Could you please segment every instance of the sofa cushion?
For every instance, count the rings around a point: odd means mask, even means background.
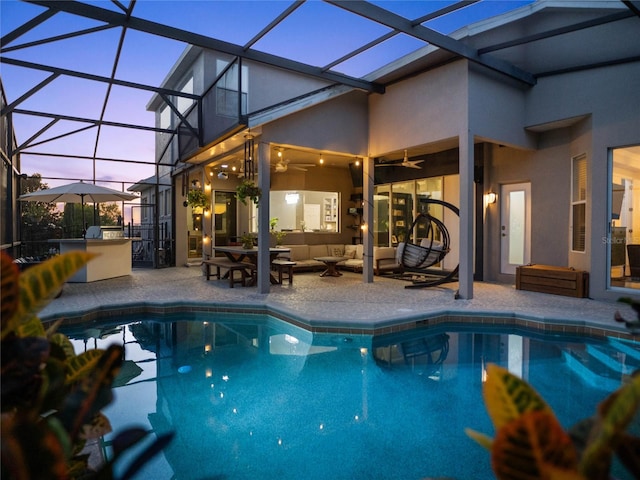
[[[332,256],[340,257],[344,256],[345,246],[342,244],[328,244],[327,247],[327,255]]]
[[[343,255],[349,259],[354,259],[356,255],[356,245],[345,245]]]
[[[284,247],[290,249],[290,254],[284,254],[285,257],[289,257],[291,261],[298,261],[308,259],[310,258],[309,253],[309,245],[288,245]]]
[[[319,245],[309,245],[309,248],[308,259],[312,259],[316,257],[323,257],[328,255],[327,246],[326,244],[323,244]]]
[[[429,248],[430,246],[431,250],[434,250],[441,251],[443,248],[443,244],[435,239],[432,243],[431,240],[427,238],[423,238],[421,241],[420,246],[422,247]]]

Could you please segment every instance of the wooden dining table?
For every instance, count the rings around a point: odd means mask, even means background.
[[[257,266],[257,263],[259,248],[257,247],[250,249],[245,248],[241,246],[214,246],[212,250],[223,253],[230,260],[234,262],[241,262],[247,260]],[[290,249],[285,247],[269,247],[270,264],[279,254],[286,253],[290,253]],[[269,272],[271,284],[279,284],[278,279],[270,272]],[[251,286],[256,285],[257,281],[257,277],[251,282]]]

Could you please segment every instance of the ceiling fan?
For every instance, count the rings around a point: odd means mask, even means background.
[[[402,163],[382,163],[375,166],[389,167],[393,167],[397,166],[409,168],[420,169],[422,168],[418,165],[425,161],[421,159],[419,160],[409,160],[406,148],[404,151],[404,157]]]
[[[291,163],[290,160],[281,158],[274,166],[276,173],[285,173],[288,169],[302,171],[307,171],[309,167],[314,167],[317,165],[310,163]]]

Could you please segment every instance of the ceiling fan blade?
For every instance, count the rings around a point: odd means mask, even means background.
[[[403,164],[402,165],[408,168],[420,169],[422,168],[418,165],[423,162],[425,161],[423,160],[408,160],[410,161],[403,162]]]
[[[289,167],[293,170],[304,171],[308,171],[308,169],[300,166],[294,165],[290,165]]]

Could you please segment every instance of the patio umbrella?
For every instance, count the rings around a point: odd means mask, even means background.
[[[130,200],[138,198],[136,195],[118,191],[97,185],[80,181],[52,188],[40,190],[21,195],[19,199],[23,201],[33,201],[49,203],[82,203],[82,220],[83,230],[85,227],[85,217],[84,206],[85,202],[96,203]]]

